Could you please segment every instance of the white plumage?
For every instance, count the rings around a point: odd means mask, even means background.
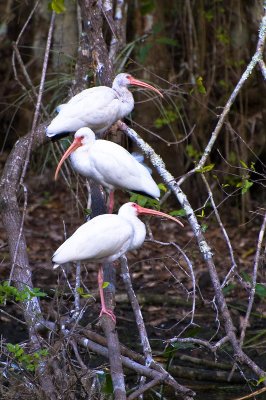
[[[85,223],[76,230],[73,235],[66,240],[56,251],[52,257],[52,260],[56,267],[61,264],[73,261],[85,261],[101,263],[106,262],[112,262],[118,259],[122,255],[129,251],[140,247],[144,241],[146,234],[146,229],[144,223],[138,219],[138,214],[149,214],[161,216],[173,220],[183,226],[181,222],[173,217],[158,211],[145,208],[140,206],[135,203],[129,202],[120,207],[118,214],[106,214],[100,215]],[[109,310],[107,310],[104,301],[102,285],[102,271],[100,267],[98,278],[99,288],[101,296],[102,308],[102,312],[110,316],[115,320],[114,314]]]
[[[134,99],[132,94],[127,88],[128,85],[132,85],[141,86],[152,90],[156,92],[161,96],[163,95],[154,87],[144,82],[140,81],[125,73],[121,73],[116,76],[113,82],[112,88],[105,86],[99,86],[84,90],[70,99],[68,103],[57,106],[58,115],[51,121],[45,132],[49,138],[67,132],[74,132],[83,127],[90,127],[95,133],[100,134],[107,130],[113,124],[118,120],[123,118],[131,112],[134,106]]]
[[[115,143],[105,140],[100,139],[96,140],[95,135],[90,128],[81,128],[76,133],[72,144],[65,153],[59,163],[55,175],[56,179],[62,164],[66,158],[70,155],[71,162],[74,169],[83,176],[91,178],[111,192],[116,188],[132,191],[139,192],[158,199],[160,195],[160,190],[145,166],[138,162],[127,150]]]

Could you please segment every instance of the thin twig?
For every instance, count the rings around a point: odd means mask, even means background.
[[[214,211],[217,221],[224,236],[226,244],[228,248],[230,255],[232,264],[230,269],[223,281],[222,285],[221,283],[221,288],[223,288],[226,284],[230,276],[234,271],[237,267],[237,263],[236,263],[232,246],[228,235],[226,229],[225,229],[220,217],[219,213],[213,198],[213,194],[210,187],[204,174],[201,174],[202,179],[206,187],[210,201],[211,201],[212,207]]]

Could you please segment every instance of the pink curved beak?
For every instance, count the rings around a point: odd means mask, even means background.
[[[142,207],[138,205],[136,205],[137,210],[138,214],[150,214],[159,216],[167,218],[176,222],[182,226],[183,228],[184,226],[181,221],[174,217],[159,211],[146,208]]]
[[[75,138],[73,142],[63,155],[57,167],[55,174],[54,179],[57,180],[58,174],[62,165],[66,158],[68,158],[71,153],[75,151],[78,147],[82,146],[81,139],[82,138]]]
[[[162,98],[163,96],[163,95],[159,90],[154,87],[153,86],[141,81],[136,79],[131,76],[129,79],[131,85],[139,86],[147,88],[154,91],[160,95]]]

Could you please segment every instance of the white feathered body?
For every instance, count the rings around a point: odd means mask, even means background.
[[[47,136],[51,137],[64,132],[73,132],[83,127],[88,127],[98,134],[102,133],[118,120],[123,118],[131,112],[134,106],[134,100],[132,95],[126,87],[120,89],[119,94],[115,89],[104,86],[100,86],[86,89],[76,95],[67,103],[57,107],[59,114],[55,117],[47,128],[46,132]]]
[[[141,164],[125,149],[121,146],[109,141],[99,139],[87,145],[84,145],[75,150],[71,155],[71,162],[74,169],[83,176],[91,178],[103,186],[110,190],[114,190],[115,188],[119,188],[131,191],[142,192],[152,197],[156,198],[160,198],[160,191],[158,187],[147,169]]]
[[[57,249],[52,258],[53,263],[58,265],[73,261],[81,261],[86,260],[92,262],[113,262],[126,252],[137,248],[141,246],[145,238],[146,232],[145,225],[134,215],[128,210],[130,202],[120,208],[118,215],[112,214],[106,214],[98,216],[79,227],[70,238],[69,238]]]

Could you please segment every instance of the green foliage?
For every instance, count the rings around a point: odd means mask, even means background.
[[[228,45],[230,42],[230,38],[228,34],[223,28],[224,27],[220,27],[217,29],[216,36],[217,40],[221,43],[225,45]]]
[[[265,382],[266,378],[265,376],[262,376],[262,378],[261,376],[257,382],[257,386],[258,386],[262,383]]]
[[[214,18],[214,11],[212,10],[206,10],[208,11],[203,11],[203,15],[207,22],[211,22]]]
[[[39,288],[32,288],[26,287],[22,290],[18,290],[16,287],[12,286],[6,281],[4,281],[0,286],[0,304],[4,304],[6,300],[14,301],[18,301],[23,302],[28,301],[35,297],[45,297],[47,293],[41,292]]]
[[[265,284],[257,283],[256,282],[255,290],[255,294],[261,299],[265,299],[266,297],[266,288]],[[247,273],[243,272],[242,275],[243,279],[247,282],[252,283],[252,279],[251,278]]]
[[[162,183],[161,183],[157,185],[159,186],[158,187],[160,190],[161,191],[165,193],[167,192],[167,187]]]
[[[109,286],[110,284],[110,282],[105,281],[104,283],[103,281],[102,287],[103,289]]]
[[[58,14],[60,14],[66,11],[65,2],[64,0],[51,0],[48,5],[49,9],[56,12]]]
[[[83,288],[79,287],[78,289],[77,287],[77,292],[81,297],[86,299],[89,298],[93,297],[91,294],[87,293],[85,293]]]
[[[176,121],[178,117],[178,114],[174,111],[171,109],[165,109],[164,112],[164,117],[160,118],[158,118],[154,121],[154,125],[156,128],[160,128]]]
[[[102,371],[98,371],[97,374],[101,387],[101,392],[107,395],[112,395],[113,393],[113,386],[111,376],[109,372]]]
[[[205,173],[210,171],[214,168],[215,164],[212,163],[212,164],[207,165],[197,170],[196,171],[196,172],[201,173]]]
[[[130,201],[138,204],[143,207],[153,208],[159,209],[159,201],[140,194],[131,193]]]
[[[172,211],[168,214],[172,216],[177,216],[182,217],[186,216],[186,213],[184,209],[182,208],[183,209],[175,210]]]
[[[202,224],[201,226],[201,230],[204,234],[207,230],[208,228],[208,225],[206,224]]]
[[[241,194],[244,195],[250,188],[253,184],[254,183],[245,178],[244,177],[241,181],[236,184],[236,187],[241,188]]]
[[[12,356],[22,367],[29,371],[34,372],[36,368],[41,360],[42,359],[48,355],[48,350],[46,349],[42,349],[37,351],[32,354],[29,354],[25,353],[24,349],[18,344],[12,345],[14,344],[8,343],[7,344],[7,349]]]
[[[224,286],[222,290],[224,295],[226,295],[230,293],[235,289],[236,285],[232,283],[227,284],[226,286]]]
[[[255,294],[259,296],[261,299],[265,299],[266,297],[266,288],[265,284],[257,283],[255,287]]]
[[[196,80],[196,83],[198,91],[200,94],[204,94],[204,95],[206,94],[206,90],[203,84],[203,79],[200,75]]]
[[[199,160],[200,156],[201,158],[201,153],[196,150],[193,146],[193,145],[190,144],[186,146],[186,151],[189,157],[195,161]]]
[[[85,216],[90,216],[92,212],[92,209],[88,208],[90,209],[86,208],[85,207],[84,212]]]

